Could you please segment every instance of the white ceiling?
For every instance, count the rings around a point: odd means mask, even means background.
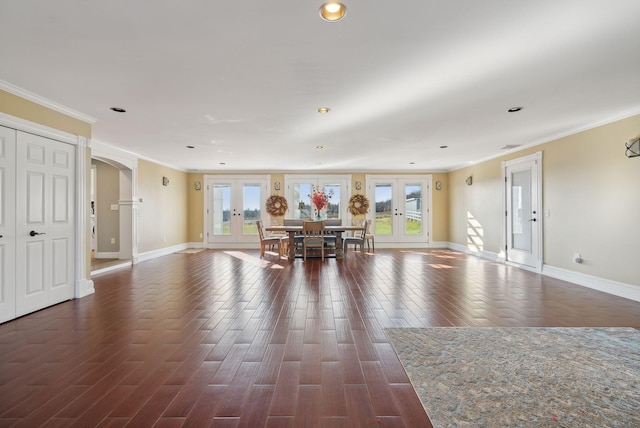
[[[348,15],[340,23],[325,23],[317,14],[322,1],[300,0],[247,1],[179,0],[0,0],[0,80],[93,118],[93,139],[182,170],[222,171],[445,171],[504,153],[503,145],[533,145],[640,112],[640,0],[538,0],[529,2],[508,0],[397,0],[393,1],[345,0]],[[520,113],[506,113],[512,106],[524,106]],[[110,111],[113,106],[126,108],[124,115]],[[318,114],[317,107],[331,107],[329,114]]]

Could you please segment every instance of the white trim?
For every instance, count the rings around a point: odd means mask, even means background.
[[[75,298],[79,298],[95,293],[94,285],[87,268],[87,256],[90,247],[87,243],[88,232],[90,228],[88,193],[89,193],[88,184],[86,179],[87,167],[88,139],[79,135],[76,140],[76,175],[75,179],[76,191],[76,212],[75,235],[75,274],[74,294]]]
[[[150,251],[138,254],[137,263],[144,261],[149,260],[178,252],[189,248],[189,244],[185,243],[184,244],[180,244],[172,246]]]
[[[501,163],[502,203],[502,212],[506,214],[502,216],[502,226],[501,230],[502,238],[502,249],[506,252],[508,238],[507,233],[508,224],[507,223],[508,217],[506,213],[508,209],[507,204],[507,168],[523,163],[529,163],[534,162],[536,171],[537,179],[536,185],[537,189],[536,195],[537,201],[537,214],[538,226],[537,230],[538,252],[536,256],[535,265],[531,266],[510,261],[506,263],[537,273],[542,273],[543,263],[544,236],[543,231],[543,211],[543,191],[542,187],[543,183],[543,168],[542,164],[543,160],[543,152],[539,151],[532,154],[502,162]],[[507,255],[503,253],[505,259]]]
[[[556,134],[553,136],[548,136],[543,139],[538,140],[525,145],[518,146],[518,147],[511,150],[504,151],[498,154],[479,159],[444,171],[445,172],[452,172],[466,168],[470,166],[479,164],[525,150],[538,146],[550,143],[558,140],[567,137],[603,126],[605,126],[640,114],[640,108],[634,108],[602,120],[594,122]]]
[[[633,285],[610,280],[560,268],[544,264],[542,273],[543,275],[573,283],[582,286],[624,298],[640,302],[640,287]]]
[[[0,90],[10,93],[14,95],[50,109],[82,121],[92,124],[97,122],[97,119],[62,105],[38,95],[16,86],[3,80],[0,80]]]
[[[92,276],[101,274],[107,272],[126,267],[131,267],[132,265],[132,261],[130,260],[123,260],[122,263],[115,264],[101,268],[96,269],[91,272]]]
[[[488,260],[495,262],[504,263],[504,257],[500,254],[492,252],[486,251],[474,251],[467,247],[456,243],[448,242],[448,248],[452,249],[452,250],[475,256],[483,259]]]
[[[0,125],[15,129],[21,131],[63,142],[75,145],[79,145],[79,136],[74,134],[69,133],[53,128],[16,117],[0,112]]]
[[[118,259],[119,257],[119,252],[97,252],[97,250],[94,254],[95,259]]]

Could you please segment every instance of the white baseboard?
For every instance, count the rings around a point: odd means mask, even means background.
[[[169,247],[167,247],[138,254],[135,263],[138,263],[146,260],[150,260],[159,257],[171,254],[180,251],[184,250],[190,247],[190,244],[185,243],[183,244],[176,245]]]
[[[95,290],[93,280],[83,279],[76,282],[75,293],[75,298],[81,298],[91,294],[95,294]]]
[[[98,251],[94,252],[94,257],[97,259],[118,259],[119,257],[119,252],[96,252]]]
[[[555,267],[544,264],[542,274],[547,276],[566,281],[582,286],[611,294],[628,299],[640,302],[640,287],[633,285],[610,280]]]
[[[547,276],[566,281],[571,283],[611,294],[617,296],[640,302],[640,287],[580,273],[547,265],[543,265],[541,274]],[[496,262],[505,263],[505,258],[496,253],[488,252],[484,251],[480,252],[472,251],[465,246],[449,242],[447,247],[452,250],[461,252]],[[538,272],[533,269],[525,269],[536,273]],[[520,268],[524,267],[511,265]]]
[[[486,251],[476,251],[469,249],[469,248],[459,244],[448,242],[447,248],[457,251],[476,256],[483,259],[492,261],[497,262],[505,262],[504,257],[497,253]]]

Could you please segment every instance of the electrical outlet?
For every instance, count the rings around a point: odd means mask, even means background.
[[[203,237],[203,233],[200,233],[199,236],[200,239],[204,238]]]
[[[114,244],[112,245],[116,244],[116,239],[115,238],[111,238],[111,244]]]

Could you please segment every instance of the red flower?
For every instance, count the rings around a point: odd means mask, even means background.
[[[329,202],[329,196],[323,191],[318,190],[314,186],[313,190],[313,194],[311,196],[311,201],[314,207],[319,211],[324,209],[328,206]]]

